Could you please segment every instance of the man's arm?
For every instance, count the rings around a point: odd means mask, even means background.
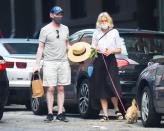
[[[66,40],[66,47],[68,51],[70,49],[68,48],[72,45],[69,44],[69,40]]]
[[[36,63],[34,64],[36,64],[33,70],[33,72],[38,71],[40,71],[40,63],[43,53],[44,47],[44,43],[40,42],[39,41],[39,45],[37,50],[36,59]]]
[[[43,54],[44,47],[44,43],[40,42],[39,43],[39,44],[36,56],[36,64],[39,65]]]

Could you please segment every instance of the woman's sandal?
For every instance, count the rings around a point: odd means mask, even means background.
[[[124,118],[121,112],[119,111],[115,111],[117,121],[118,120],[123,120]]]
[[[108,116],[103,116],[100,120],[100,122],[105,122],[109,120]]]

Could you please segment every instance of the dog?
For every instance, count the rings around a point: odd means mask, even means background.
[[[132,124],[137,122],[139,114],[138,113],[138,107],[137,103],[135,99],[133,99],[132,102],[131,106],[128,108],[125,116],[126,119],[129,124]]]

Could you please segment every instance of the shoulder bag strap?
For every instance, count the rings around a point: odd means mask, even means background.
[[[99,40],[103,38],[106,34],[112,30],[114,29],[111,29],[109,30],[102,35],[99,39]]]

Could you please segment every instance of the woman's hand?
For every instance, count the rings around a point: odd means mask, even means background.
[[[97,50],[95,51],[100,51],[100,48],[98,47],[94,48]]]
[[[111,50],[108,49],[107,48],[103,54],[106,56],[108,56],[113,53]]]

